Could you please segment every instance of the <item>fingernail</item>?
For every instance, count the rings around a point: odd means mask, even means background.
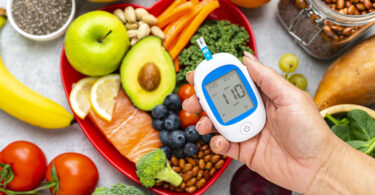
[[[190,74],[191,76],[192,71],[188,71],[190,72],[187,72],[186,77],[186,79],[189,83]]]
[[[219,148],[221,144],[222,140],[221,142],[221,139],[218,139],[217,143],[216,141],[216,147]]]
[[[185,105],[188,104],[190,100],[188,99],[187,99],[183,101],[182,106],[183,110],[186,110],[187,106]]]
[[[249,52],[245,51],[244,54],[244,55],[250,59],[251,60],[256,60],[256,57],[252,54]]]

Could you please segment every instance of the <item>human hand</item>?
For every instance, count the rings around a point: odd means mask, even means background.
[[[258,135],[249,140],[239,143],[234,143],[230,142],[220,135],[214,136],[211,141],[211,148],[214,152],[225,155],[238,160],[246,164],[249,168],[258,173],[267,179],[283,187],[302,193],[308,191],[315,177],[319,171],[327,162],[339,140],[333,134],[321,116],[311,97],[305,92],[292,85],[277,73],[270,68],[263,65],[250,53],[245,53],[243,61],[254,81],[258,86],[263,99],[267,115],[267,120],[264,128]],[[203,112],[196,95],[183,102],[183,109],[191,113],[198,113]],[[202,117],[196,126],[200,134],[207,134],[216,131],[208,117]],[[186,76],[188,81],[193,85],[193,71]]]

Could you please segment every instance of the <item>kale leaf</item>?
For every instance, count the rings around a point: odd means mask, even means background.
[[[206,43],[212,54],[223,52],[230,53],[235,56],[242,61],[243,56],[245,51],[254,52],[246,45],[249,41],[249,36],[247,32],[244,28],[237,25],[233,24],[226,20],[208,20],[200,27],[190,41],[190,46],[182,51],[179,56],[179,61],[181,65],[181,69],[177,75],[177,79],[178,85],[185,81],[185,77],[188,72],[194,70],[201,61],[204,60],[204,56],[196,41],[198,38],[203,37]]]

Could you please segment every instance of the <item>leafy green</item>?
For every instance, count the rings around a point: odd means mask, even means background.
[[[133,186],[126,185],[122,183],[117,183],[119,184],[114,185],[110,188],[106,187],[97,187],[92,195],[145,195],[145,193],[141,190]]]
[[[371,156],[375,158],[375,120],[369,115],[364,111],[356,109],[347,113],[346,117],[339,119],[327,114],[325,118],[328,124],[334,124],[331,127],[332,131],[341,139],[354,148]]]
[[[171,168],[167,158],[163,150],[159,149],[156,149],[142,156],[136,165],[137,170],[136,172],[143,186],[150,188],[154,186],[157,181],[165,181],[175,186],[179,186],[182,182],[182,177]]]
[[[206,43],[212,54],[223,52],[231,53],[242,61],[243,56],[245,51],[253,52],[247,45],[249,41],[249,36],[247,32],[244,28],[237,25],[233,24],[226,20],[209,20],[204,23],[197,31],[190,41],[190,46],[182,51],[179,57],[179,61],[182,66],[180,71],[177,75],[177,83],[185,82],[185,77],[188,72],[194,70],[201,61],[204,60],[204,56],[196,41],[198,38],[203,37]]]
[[[334,125],[332,128],[332,130],[338,137],[344,141],[346,141],[346,142],[351,140],[350,135],[350,129],[348,125]]]

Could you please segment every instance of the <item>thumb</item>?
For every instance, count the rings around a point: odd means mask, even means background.
[[[296,90],[294,86],[291,84],[279,74],[269,67],[262,64],[257,60],[255,56],[248,52],[245,52],[245,55],[243,59],[243,63],[247,68],[251,76],[251,77],[258,86],[263,93],[277,105],[281,105],[288,104],[290,100],[289,99],[290,92]]]

